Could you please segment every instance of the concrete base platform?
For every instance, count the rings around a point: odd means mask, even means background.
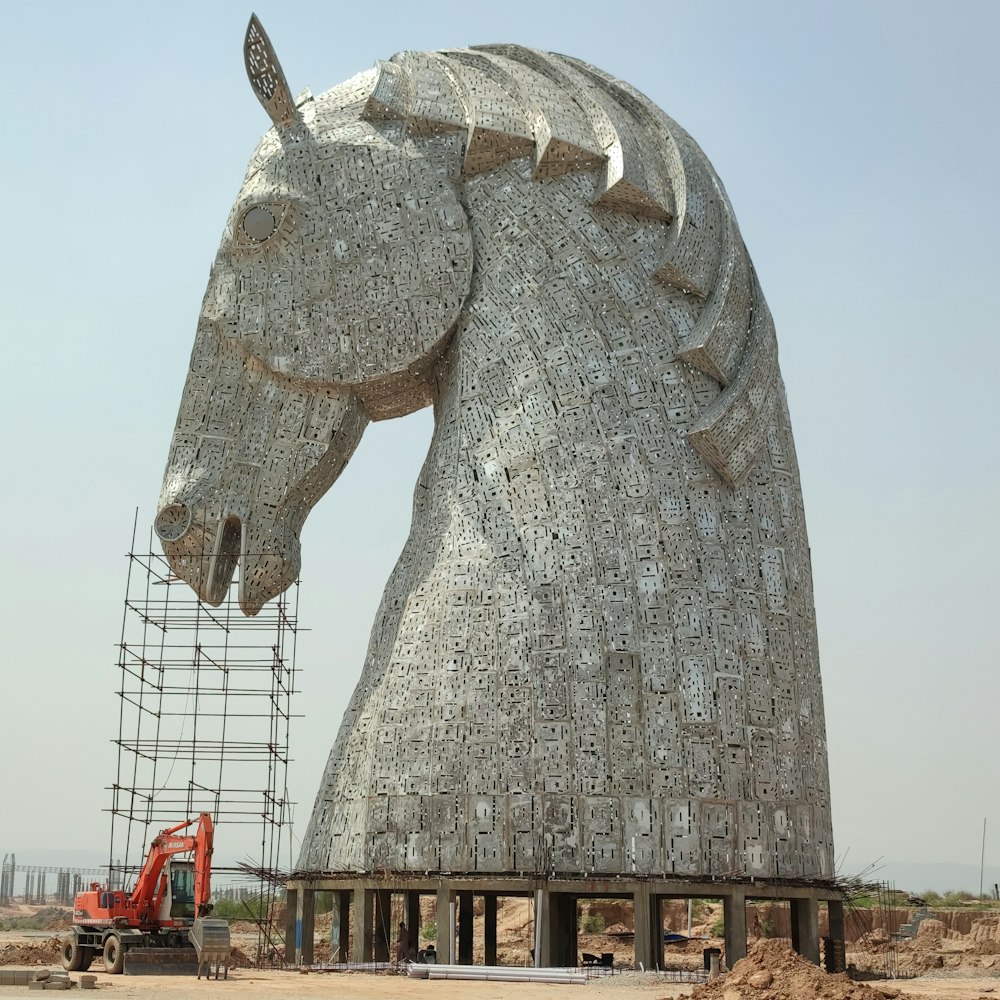
[[[747,954],[747,901],[790,901],[794,949],[817,965],[820,960],[819,907],[826,903],[831,939],[843,941],[843,893],[832,883],[725,879],[721,880],[554,877],[544,879],[516,876],[423,875],[380,872],[377,879],[333,874],[293,878],[288,884],[285,960],[291,965],[313,964],[315,892],[333,892],[333,934],[334,960],[356,963],[383,962],[416,954],[421,896],[432,895],[436,898],[436,962],[471,966],[474,957],[473,912],[476,897],[483,898],[485,965],[496,965],[497,898],[504,896],[533,897],[535,916],[535,966],[562,968],[579,965],[577,902],[582,899],[624,898],[633,900],[636,968],[654,969],[663,967],[663,902],[668,899],[713,898],[723,901],[725,926],[725,965],[730,967]],[[393,895],[403,895],[406,920],[396,928],[390,927]]]

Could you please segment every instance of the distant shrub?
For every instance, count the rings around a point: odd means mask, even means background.
[[[49,930],[54,932],[72,925],[72,910],[54,906],[46,906],[32,913],[20,915],[11,915],[0,920],[0,931]]]
[[[241,900],[227,899],[221,899],[214,903],[211,916],[231,922],[238,921],[259,921],[265,914],[266,899],[256,895],[247,897]]]
[[[977,899],[974,894],[964,891],[949,890],[943,893],[928,890],[921,895],[928,906],[937,908],[962,906]]]
[[[593,913],[580,916],[579,926],[580,932],[589,934],[600,933],[605,930],[606,924],[604,916],[599,913]]]
[[[776,926],[772,920],[766,918],[761,921],[759,927],[761,937],[766,938],[773,938],[778,936]]]

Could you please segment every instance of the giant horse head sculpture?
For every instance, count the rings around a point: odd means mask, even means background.
[[[319,96],[293,97],[260,22],[252,18],[244,48],[250,81],[274,124],[258,146],[228,220],[206,292],[155,524],[174,570],[211,604],[220,602],[240,561],[242,608],[250,615],[295,580],[300,564],[300,532],[306,515],[347,463],[368,421],[403,415],[440,399],[447,363],[471,318],[490,309],[488,276],[500,266],[505,281],[520,282],[516,215],[504,216],[483,176],[498,173],[501,198],[530,205],[545,188],[536,230],[550,229],[556,250],[561,229],[584,235],[584,255],[618,255],[621,233],[629,243],[640,280],[660,285],[675,314],[643,318],[662,330],[655,348],[705,374],[724,390],[681,430],[727,483],[742,479],[760,448],[773,403],[774,355],[769,322],[722,187],[701,152],[679,127],[629,86],[573,59],[505,45],[427,54],[403,53]],[[569,257],[550,277],[555,284],[585,276]],[[496,316],[498,337],[508,317]]]
[[[777,364],[773,326],[724,190],[698,146],[671,119],[628,85],[576,60],[510,45],[399,55],[321,95],[293,98],[265,34],[253,19],[245,42],[250,81],[271,119],[228,220],[205,297],[155,524],[172,566],[207,602],[220,602],[239,562],[241,608],[250,615],[297,578],[304,518],[347,463],[367,424],[434,405],[435,431],[415,492],[411,533],[384,594],[361,677],[333,748],[303,845],[302,867],[326,871],[702,873],[744,871],[752,876],[829,874],[833,860],[825,741],[808,547],[790,426]]]

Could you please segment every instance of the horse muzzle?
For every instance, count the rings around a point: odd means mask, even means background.
[[[216,519],[200,517],[185,503],[175,502],[161,508],[154,522],[154,530],[160,539],[172,571],[194,589],[200,599],[213,606],[221,605],[229,591],[237,565],[241,566],[238,596],[240,607],[249,616],[256,615],[266,602],[280,593],[297,578],[301,561],[300,545],[294,533],[280,530],[248,530],[247,522],[232,514]]]

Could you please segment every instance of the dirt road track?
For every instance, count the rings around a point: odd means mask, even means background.
[[[331,997],[337,1000],[561,1000],[673,1000],[689,994],[691,985],[663,983],[651,975],[627,974],[589,982],[585,987],[547,984],[412,980],[402,976],[276,972],[235,970],[228,981],[208,982],[176,977],[140,977],[97,975],[99,989],[113,1000],[141,1000],[148,997],[176,1000],[206,1000],[206,993],[221,1000],[276,1000]],[[912,996],[934,1000],[1000,1000],[1000,979],[937,979],[927,977],[898,983]],[[0,987],[0,997],[27,997],[28,989],[22,986]]]
[[[265,972],[238,970],[230,974],[229,981],[207,982],[175,977],[113,977],[98,973],[98,988],[115,1000],[168,997],[174,1000],[206,1000],[206,990],[221,1000],[280,1000],[304,997],[311,998],[334,997],[338,1000],[559,1000],[650,1000],[679,997],[691,988],[678,984],[676,989],[644,976],[617,976],[614,981],[594,981],[584,986],[571,986],[529,983],[498,983],[467,981],[430,981],[371,974]],[[0,997],[26,996],[27,987],[0,987]]]

